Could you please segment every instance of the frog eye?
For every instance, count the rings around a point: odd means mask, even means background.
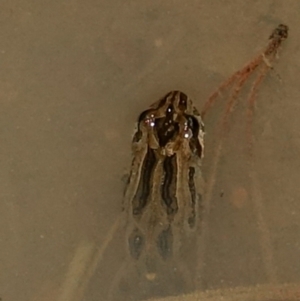
[[[187,128],[184,128],[183,135],[184,138],[189,139],[193,137],[193,133],[192,131],[189,127],[185,127]]]
[[[147,115],[145,119],[144,118],[144,122],[147,126],[154,127],[155,125],[155,116],[152,112],[152,114]]]

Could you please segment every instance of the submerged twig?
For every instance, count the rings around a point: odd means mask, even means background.
[[[288,26],[281,24],[271,34],[268,45],[262,53],[258,55],[248,63],[241,69],[236,72],[226,80],[213,92],[204,105],[201,114],[202,118],[204,118],[215,102],[216,98],[220,95],[222,91],[232,85],[223,115],[218,126],[220,130],[221,134],[218,138],[218,142],[214,149],[214,155],[210,170],[210,174],[207,181],[207,185],[204,200],[205,213],[202,220],[202,235],[198,242],[199,247],[198,254],[198,285],[200,289],[202,285],[203,269],[206,240],[208,233],[208,220],[213,192],[215,186],[217,170],[218,165],[222,152],[224,138],[226,131],[228,120],[237,101],[238,96],[248,78],[253,74],[255,70],[259,68],[259,74],[253,83],[247,98],[248,107],[247,112],[247,133],[249,145],[249,154],[252,155],[253,143],[252,130],[251,132],[255,101],[258,89],[269,70],[273,68],[272,64],[278,56],[278,52],[281,45],[288,35]],[[264,220],[262,212],[263,205],[260,191],[253,165],[251,164],[249,173],[251,178],[252,193],[254,198],[254,205],[261,234],[261,242],[262,254],[264,261],[266,274],[270,282],[276,282],[276,272],[273,266],[273,253],[271,247],[271,242],[269,230]]]
[[[201,114],[202,118],[204,118],[209,110],[213,105],[216,99],[224,89],[228,88],[232,84],[237,80],[239,84],[234,88],[239,91],[244,83],[251,74],[263,63],[268,66],[268,69],[272,67],[272,63],[277,56],[280,47],[282,42],[287,38],[288,34],[288,26],[280,24],[272,33],[269,38],[269,42],[267,46],[263,52],[258,55],[249,62],[241,69],[236,72],[222,83],[220,85],[210,96],[204,105]],[[266,73],[262,76],[264,77]]]

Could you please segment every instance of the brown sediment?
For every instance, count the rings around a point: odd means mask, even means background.
[[[199,291],[192,294],[170,297],[162,298],[148,299],[148,301],[204,301],[241,301],[239,300],[248,301],[300,301],[300,283],[286,283],[288,284],[269,285],[271,284],[252,286],[254,287],[239,287],[223,289],[213,290],[209,290],[202,292]]]

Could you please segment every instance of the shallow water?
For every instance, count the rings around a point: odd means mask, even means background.
[[[4,1],[1,10],[1,44],[0,48],[1,70],[0,92],[1,96],[1,203],[0,296],[3,301],[106,300],[107,289],[125,256],[123,250],[124,238],[113,226],[117,227],[124,184],[122,179],[130,165],[130,143],[136,118],[140,112],[170,90],[179,89],[188,94],[199,108],[220,83],[263,49],[272,30],[281,22],[290,26],[290,34],[281,51],[279,61],[259,89],[253,125],[254,145],[254,156],[251,160],[246,154],[247,142],[244,136],[244,111],[242,107],[236,109],[230,122],[230,130],[223,144],[221,158],[218,163],[203,248],[199,261],[199,291],[272,284],[274,289],[284,283],[300,283],[300,188],[299,183],[300,157],[298,72],[300,63],[299,54],[300,3],[296,1],[198,1],[191,1],[187,4],[177,0],[165,2],[157,1],[66,1],[62,2]],[[209,178],[217,139],[213,130],[218,118],[219,101],[205,121],[207,134],[203,174],[205,181]],[[249,161],[253,167],[249,172]]]

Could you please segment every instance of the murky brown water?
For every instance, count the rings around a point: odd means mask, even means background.
[[[268,75],[259,91],[254,120],[254,181],[250,182],[249,159],[246,154],[243,109],[237,109],[231,121],[231,130],[224,142],[221,159],[217,167],[216,180],[211,200],[201,261],[198,265],[200,270],[199,290],[233,289],[232,294],[237,294],[234,287],[245,287],[245,300],[251,300],[251,287],[259,284],[266,287],[265,291],[279,291],[282,284],[291,284],[290,292],[283,296],[258,294],[253,300],[300,300],[300,170],[300,147],[299,56],[300,1],[187,1],[68,1],[14,1],[3,1],[0,12],[1,108],[1,201],[0,296],[3,301],[53,301],[106,300],[107,289],[124,258],[124,239],[116,229],[124,185],[122,178],[130,164],[130,142],[136,116],[150,104],[170,90],[179,89],[190,95],[199,109],[219,83],[248,61],[265,46],[270,33],[280,22],[290,26],[290,35],[284,46],[274,72]],[[212,150],[216,142],[213,129],[217,118],[213,113],[206,118],[206,157],[203,164],[203,176],[207,180],[211,172]]]

